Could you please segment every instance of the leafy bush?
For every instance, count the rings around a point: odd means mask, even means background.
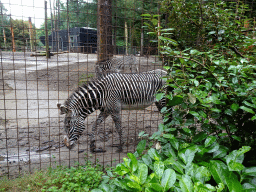
[[[243,147],[228,153],[228,148],[218,144],[216,136],[207,136],[204,132],[194,136],[191,143],[187,143],[180,139],[175,138],[173,133],[176,129],[171,129],[161,124],[158,131],[151,139],[157,140],[156,148],[151,148],[146,151],[146,140],[141,140],[137,147],[137,151],[133,154],[127,153],[128,158],[123,158],[124,162],[116,166],[114,173],[108,171],[108,175],[103,177],[103,181],[98,188],[91,191],[94,192],[141,191],[152,192],[157,191],[161,192],[166,191],[199,191],[203,192],[214,191],[236,191],[240,192],[244,190],[249,191],[255,191],[256,187],[256,167],[247,168],[242,165],[244,157],[244,153],[250,150],[250,147]]]
[[[247,30],[252,19],[246,18],[247,6],[239,2],[227,5],[224,1],[216,1],[220,3],[207,3],[203,4],[197,3],[191,5],[192,2],[183,4],[181,1],[177,0],[168,4],[172,7],[171,11],[166,10],[172,20],[179,14],[184,22],[178,21],[177,29],[170,28],[164,29],[155,26],[155,31],[150,33],[156,35],[160,31],[162,35],[158,37],[161,45],[159,48],[165,59],[165,67],[169,72],[166,97],[168,101],[167,106],[161,111],[166,114],[164,121],[169,127],[179,127],[173,135],[182,137],[186,142],[191,141],[191,137],[187,136],[190,131],[194,135],[201,131],[209,135],[215,135],[220,143],[231,149],[237,149],[245,145],[253,147],[246,159],[246,164],[255,164],[256,136],[256,81],[255,50],[256,40],[253,33],[255,29]],[[182,31],[187,31],[191,41],[186,38]],[[175,42],[172,38],[180,38]],[[160,94],[159,100],[165,95]],[[147,17],[150,22],[153,17]],[[200,15],[197,20],[195,15]],[[188,15],[183,13],[189,13],[195,13]],[[193,47],[193,42],[197,42]],[[182,51],[182,47],[187,48]]]
[[[237,191],[256,191],[256,167],[247,167],[243,165],[246,152],[253,148],[245,163],[246,165],[255,164],[256,134],[256,87],[255,50],[256,40],[244,25],[251,21],[246,16],[248,8],[239,1],[234,4],[230,3],[229,5],[222,1],[202,3],[195,1],[186,2],[178,0],[172,1],[163,1],[168,19],[174,19],[176,26],[174,30],[172,21],[166,29],[157,26],[156,16],[145,14],[148,29],[154,29],[149,34],[158,38],[160,51],[164,57],[165,67],[169,72],[167,78],[166,93],[157,94],[157,101],[165,97],[168,105],[160,111],[165,114],[164,124],[160,124],[159,129],[150,139],[156,142],[156,148],[146,147],[146,139],[140,142],[134,154],[129,153],[122,164],[117,165],[114,173],[108,171],[108,176],[104,176],[103,181],[98,189],[94,189],[93,192],[112,191]],[[161,32],[161,36],[157,35]]]
[[[102,166],[98,164],[94,164],[86,158],[86,162],[85,165],[81,165],[77,164],[76,166],[70,168],[62,166],[57,166],[57,168],[50,168],[46,170],[35,171],[34,173],[21,175],[17,178],[9,179],[5,177],[0,179],[0,191],[33,191],[59,191],[81,191],[85,192],[90,190],[99,186],[99,185],[102,180],[102,176],[104,175]]]
[[[42,190],[43,191],[89,191],[94,188],[98,187],[98,186],[102,180],[102,174],[103,176],[102,168],[99,164],[95,165],[91,163],[88,159],[86,165],[78,165],[74,167],[69,168],[65,167],[59,167],[49,172],[51,176],[52,180],[47,180],[45,184],[43,185]]]

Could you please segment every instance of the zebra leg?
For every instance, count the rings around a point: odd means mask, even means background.
[[[115,127],[119,135],[120,143],[118,146],[118,148],[117,152],[122,152],[123,149],[122,148],[124,142],[123,141],[122,131],[121,122],[121,116],[119,111],[118,113],[114,113],[111,115],[113,120],[115,124]]]
[[[95,142],[95,136],[97,132],[97,126],[103,122],[110,114],[101,111],[97,119],[92,126],[92,133],[90,135],[90,148],[91,152],[106,152],[102,149],[96,149]]]
[[[161,99],[159,102],[155,102],[155,103],[157,107],[159,112],[161,112],[161,109],[166,106],[166,98]],[[169,117],[169,123],[172,119],[172,114],[170,114]],[[164,120],[164,115],[162,115],[162,116]]]
[[[166,98],[161,99],[159,102],[155,102],[155,103],[157,107],[159,112],[161,112],[161,109],[166,106]]]

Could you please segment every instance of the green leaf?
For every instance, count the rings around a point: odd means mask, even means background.
[[[211,160],[209,166],[209,167],[211,174],[213,177],[216,183],[222,183],[226,184],[225,175],[226,172],[228,172],[227,166],[222,162],[217,160]]]
[[[151,183],[147,184],[150,185],[148,186],[158,192],[162,192],[163,191],[163,187],[158,183]]]
[[[139,155],[140,154],[145,150],[146,144],[146,140],[144,140],[146,139],[142,140],[138,143],[137,147],[137,151]]]
[[[175,138],[176,139],[171,139],[170,142],[173,148],[177,150],[179,150],[179,141]]]
[[[201,181],[199,182],[204,183],[210,180],[211,179],[211,175],[209,170],[205,167],[204,166],[200,166],[200,167],[196,169],[195,176],[196,180]]]
[[[247,107],[244,106],[240,106],[240,110],[241,109],[249,113],[255,114],[255,112],[251,109]]]
[[[230,160],[230,162],[228,164],[229,170],[232,171],[240,171],[244,169],[244,166],[240,163],[233,161],[235,160]]]
[[[149,14],[143,14],[140,16],[145,17],[151,17],[151,15]]]
[[[156,192],[148,186],[145,188],[145,192]]]
[[[173,169],[174,169],[181,174],[184,174],[183,169],[184,171],[185,166],[179,161],[176,160],[173,164]]]
[[[213,158],[217,159],[218,158],[222,158],[226,156],[228,151],[228,148],[223,146],[220,146],[218,150],[213,153]]]
[[[163,191],[166,191],[170,189],[174,184],[176,180],[176,174],[174,170],[170,169],[166,169],[163,174],[161,181],[161,185],[163,186]]]
[[[254,108],[256,108],[256,105],[254,104],[252,104],[246,101],[243,102],[243,103],[248,106]]]
[[[130,172],[130,171],[126,166],[122,164],[118,164],[116,168],[116,172],[120,175],[125,175],[125,174]]]
[[[179,184],[181,188],[182,192],[193,192],[193,184],[190,177],[187,175],[182,175],[182,177],[179,181]]]
[[[167,28],[165,29],[161,29],[162,32],[168,31],[172,31],[176,29],[174,28]]]
[[[128,186],[131,188],[134,188],[140,190],[138,191],[142,191],[142,189],[140,185],[138,183],[134,182],[128,182],[127,185]]]
[[[174,96],[173,99],[169,100],[168,101],[167,105],[170,107],[178,105],[182,103],[183,103],[183,98],[180,96]]]
[[[163,136],[164,138],[173,139],[175,138],[173,134],[163,134]]]
[[[217,192],[222,192],[224,190],[225,186],[223,183],[219,183],[217,187],[216,185]]]
[[[242,186],[238,180],[237,176],[232,172],[225,172],[224,176],[225,174],[225,177],[226,183],[228,187],[229,191],[235,192],[239,192],[243,191],[243,187]]]
[[[204,132],[200,132],[200,133],[194,136],[193,141],[195,143],[200,142],[205,139],[208,135]]]
[[[203,192],[216,191],[216,189],[212,186],[208,184],[205,185],[200,182],[196,182],[194,185],[194,191],[197,192]]]
[[[209,136],[205,141],[205,147],[207,147],[211,145],[215,142],[217,138],[214,136]]]
[[[185,127],[186,128],[182,128],[184,132],[189,133],[191,133],[191,130],[190,129]]]
[[[138,162],[135,156],[133,156],[135,155],[131,153],[127,153],[127,155],[131,160],[131,166],[132,172],[135,172],[137,170],[138,166]]]
[[[201,121],[201,117],[197,112],[193,111],[189,111],[189,113],[193,115],[195,117],[200,121]]]
[[[199,113],[201,117],[206,118],[207,118],[207,115],[203,112],[205,111],[201,111],[197,112]]]
[[[146,182],[148,175],[148,169],[147,165],[146,165],[142,163],[139,164],[138,172],[138,176],[140,183],[140,184],[144,184]]]
[[[90,192],[104,192],[102,190],[98,189],[94,189]]]
[[[161,158],[157,151],[155,150],[157,149],[152,148],[151,147],[148,151],[149,156],[153,159],[157,161],[160,161],[161,159]]]
[[[210,35],[217,33],[216,32],[216,31],[212,31],[207,34]]]
[[[159,101],[164,98],[165,93],[158,93],[156,96],[156,101]]]
[[[139,184],[140,182],[139,178],[135,175],[130,175],[129,178],[130,179],[134,181]]]
[[[232,135],[232,138],[236,140],[241,142],[241,137],[235,136],[237,135]]]
[[[235,103],[234,102],[231,106],[231,109],[235,112],[239,109],[239,105]]]
[[[131,181],[131,180],[126,178],[121,180],[118,180],[116,177],[113,182],[115,185],[121,188],[126,190],[130,190],[130,189],[127,185],[127,183]]]
[[[195,145],[188,148],[184,149],[183,149],[180,151],[179,151],[178,155],[186,165],[191,163],[194,160],[195,154],[198,150],[198,147]]]
[[[148,166],[152,165],[152,160],[148,154],[146,154],[142,156],[142,159],[144,163]]]
[[[159,179],[162,177],[164,170],[164,163],[161,161],[156,161],[154,164],[154,170]]]
[[[221,110],[216,108],[211,108],[210,110],[217,113],[221,113]]]
[[[195,50],[191,50],[190,53],[192,55],[199,53],[199,51]]]
[[[245,175],[252,176],[256,177],[256,167],[248,167],[250,168],[246,168],[244,169],[242,174]]]
[[[207,153],[212,153],[218,150],[220,146],[219,143],[215,142],[209,147],[206,148],[208,149]]]
[[[164,154],[168,157],[176,157],[176,153],[172,147],[170,143],[166,143],[168,144],[165,144],[162,148]]]

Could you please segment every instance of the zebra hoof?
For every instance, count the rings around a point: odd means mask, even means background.
[[[95,149],[97,148],[93,149],[93,153],[102,153],[106,152],[106,150],[101,148]]]
[[[121,145],[119,144],[113,144],[110,146],[115,147],[119,147]]]
[[[92,141],[90,145],[90,151],[93,153],[101,153],[106,152],[106,150],[101,148],[99,148],[97,149],[95,145],[95,141]]]

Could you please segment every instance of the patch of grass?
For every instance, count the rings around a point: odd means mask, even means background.
[[[93,76],[94,78],[94,74],[82,74],[81,76],[80,74],[79,81],[78,85],[80,86],[87,83]]]
[[[3,178],[0,181],[0,192],[28,191],[85,191],[89,191],[93,189],[93,188],[97,188],[102,180],[102,176],[104,175],[102,166],[98,164],[94,165],[91,161],[87,160],[85,165],[81,165],[77,164],[73,167],[70,168],[62,166],[58,166],[57,168],[50,168],[46,171],[37,171],[32,174],[27,174],[19,177],[15,179],[11,179]]]
[[[45,185],[46,181],[49,180],[54,179],[48,173],[47,171],[36,171],[35,173],[31,174],[25,174],[14,179],[9,179],[5,177],[6,178],[1,178],[0,183],[0,190],[1,192],[5,191],[12,192],[21,191],[19,192],[26,191],[41,191],[43,185]]]

